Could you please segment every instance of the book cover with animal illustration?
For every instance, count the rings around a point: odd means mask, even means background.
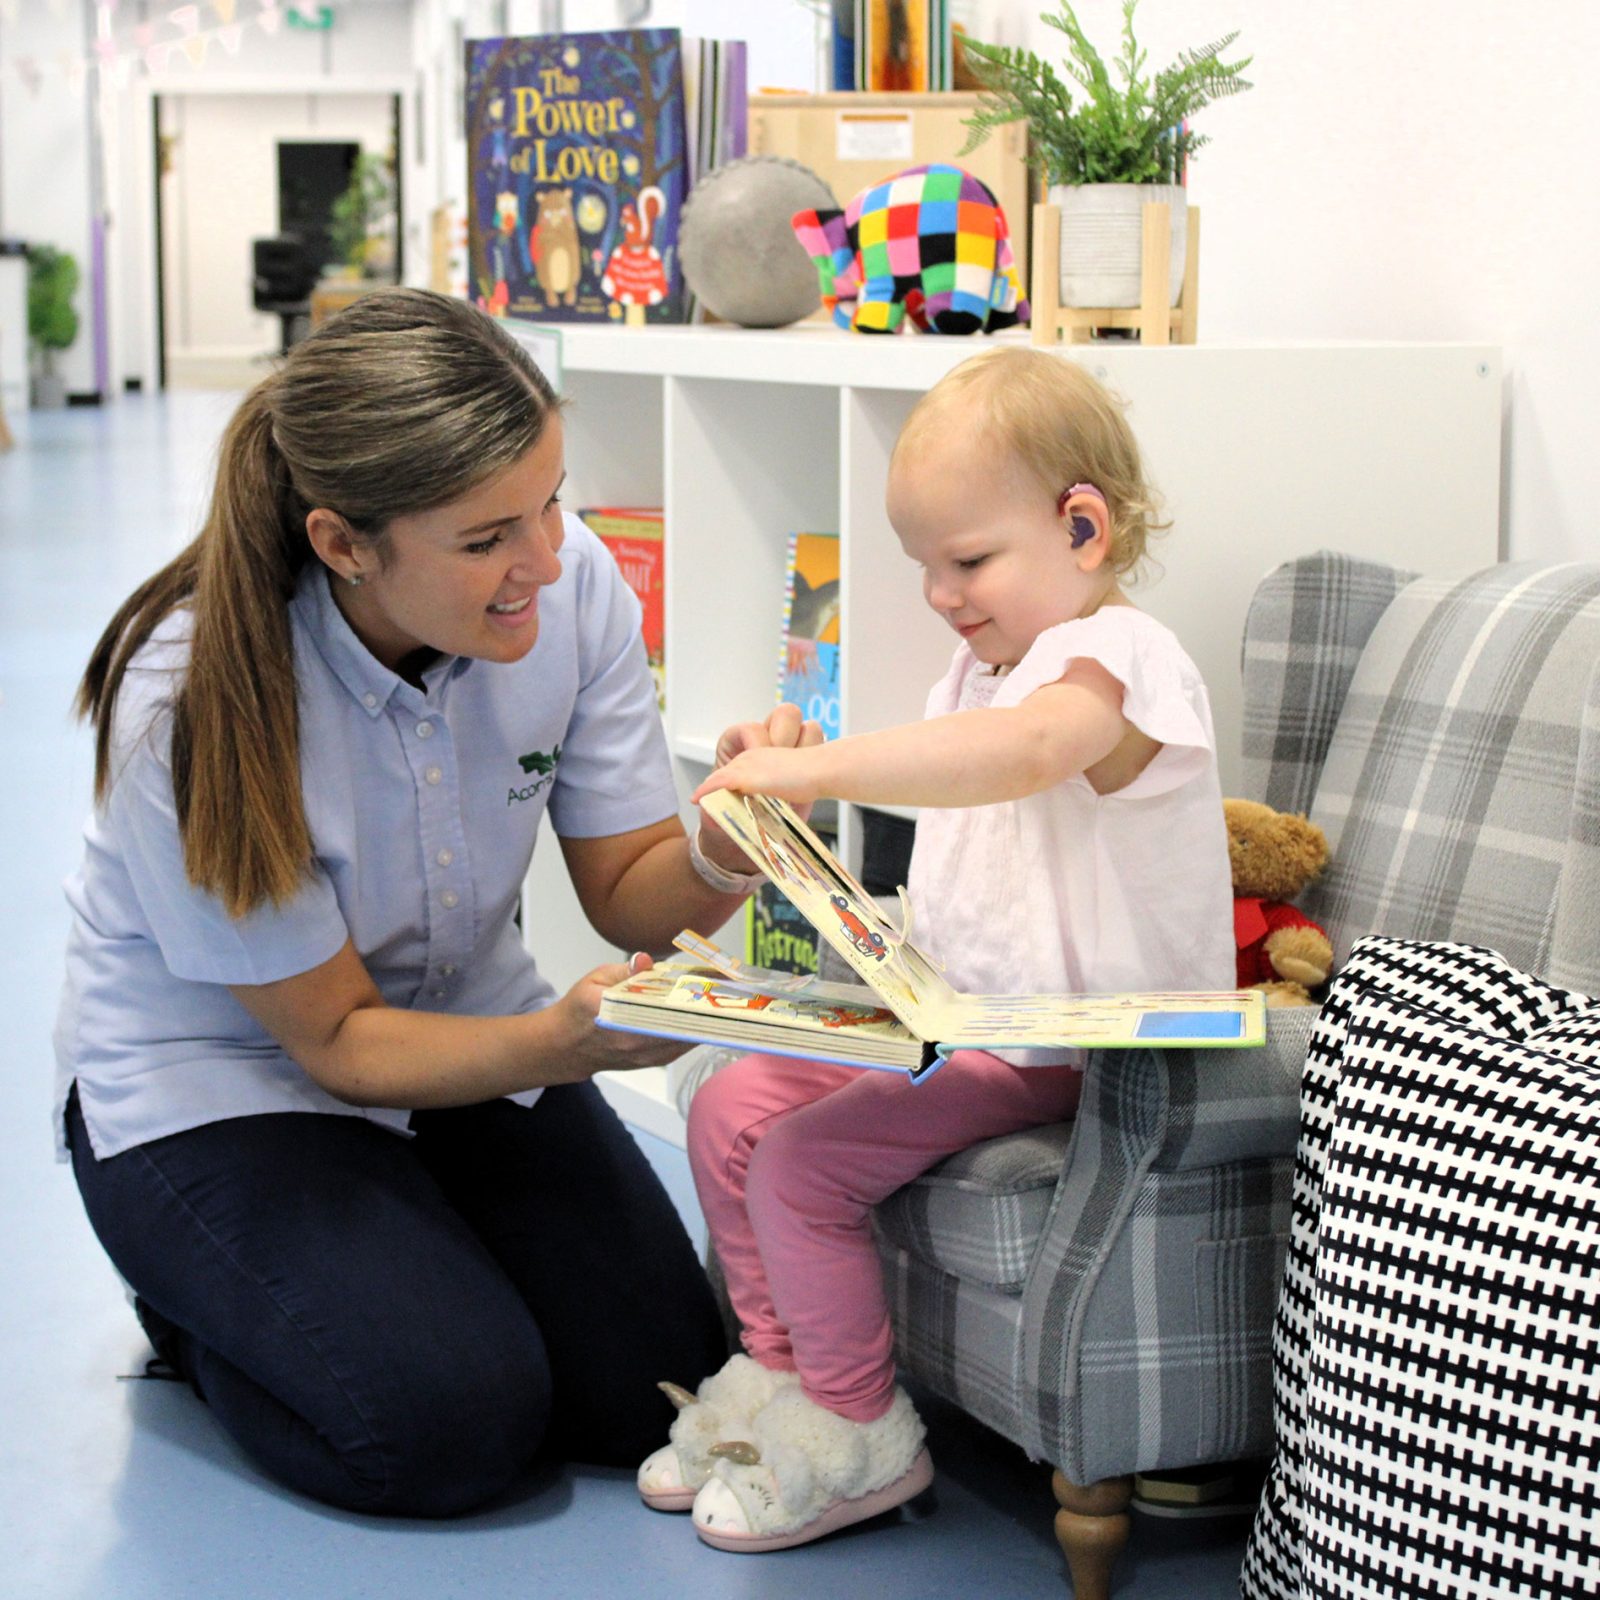
[[[493,314],[545,321],[600,321],[635,324],[682,321],[685,298],[678,263],[678,224],[688,176],[682,44],[676,29],[640,29],[471,40],[467,44],[468,245],[470,290],[474,303]]]
[[[665,709],[664,646],[664,515],[660,508],[597,507],[580,509],[577,515],[609,549],[625,581],[640,601],[642,612],[642,634],[660,708]]]
[[[1264,996],[1259,990],[1129,993],[1098,995],[968,995],[953,989],[934,960],[912,938],[909,904],[902,889],[898,927],[789,806],[771,797],[715,791],[700,804],[805,916],[862,980],[860,987],[749,969],[692,934],[677,941],[696,960],[693,966],[671,961],[605,991],[598,1018],[603,1026],[903,1070],[920,1079],[956,1049],[1089,1048],[1258,1046],[1265,1038]],[[840,1009],[851,1006],[874,1014],[870,1029]],[[728,998],[734,990],[762,1003],[735,1005]]]
[[[826,738],[836,738],[840,731],[840,544],[837,533],[795,533],[789,537],[777,701],[797,704],[805,718],[819,723]]]

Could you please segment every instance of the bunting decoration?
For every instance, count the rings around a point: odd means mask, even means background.
[[[34,99],[44,93],[50,80],[64,81],[71,90],[81,90],[90,75],[121,90],[138,74],[157,76],[180,62],[199,69],[216,45],[229,57],[238,57],[252,33],[277,36],[285,21],[304,15],[314,19],[313,31],[325,31],[333,21],[333,8],[327,5],[297,7],[282,0],[188,0],[131,25],[117,26],[118,0],[95,0],[94,37],[86,53],[70,50],[12,56],[5,60],[5,69]],[[15,24],[20,14],[23,0],[0,0],[0,25]],[[48,0],[51,15],[65,16],[69,0]]]

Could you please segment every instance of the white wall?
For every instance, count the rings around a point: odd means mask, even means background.
[[[1518,8],[1493,0],[1329,0],[1317,6],[1274,0],[1145,0],[1136,19],[1153,68],[1238,27],[1255,89],[1200,113],[1194,127],[1214,138],[1190,166],[1191,199],[1203,208],[1200,322],[1202,340],[1387,339],[1492,340],[1506,352],[1508,428],[1503,496],[1511,556],[1532,559],[1600,558],[1600,454],[1592,439],[1600,370],[1600,207],[1594,203],[1595,62],[1600,60],[1600,8],[1590,0],[1545,0]],[[982,0],[988,33],[1060,61],[1066,40],[1036,20],[1047,0]],[[1107,58],[1115,53],[1120,15],[1118,0],[1079,0],[1076,13]],[[1350,515],[1361,516],[1360,485],[1352,485]]]
[[[15,20],[0,23],[0,232],[64,250],[76,257],[82,277],[76,303],[80,318],[80,335],[72,347],[56,356],[56,367],[71,393],[93,390],[95,371],[91,305],[91,218],[87,90],[84,83],[71,84],[55,64],[63,50],[80,59],[89,51],[82,7],[73,6],[60,16],[42,1],[17,6]],[[19,77],[19,67],[34,62],[40,75],[36,92]]]
[[[811,12],[794,0],[653,0],[643,26],[677,27],[695,37],[741,39],[749,44],[750,87],[782,87],[812,90],[816,83],[817,36]],[[570,31],[607,29],[617,27],[618,0],[563,0],[564,27]],[[507,0],[513,30],[537,31],[538,0]]]

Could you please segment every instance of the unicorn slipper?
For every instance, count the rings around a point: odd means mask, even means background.
[[[760,1553],[799,1546],[902,1505],[926,1489],[933,1481],[933,1465],[923,1442],[925,1430],[907,1396],[898,1389],[889,1412],[869,1423],[855,1423],[813,1403],[795,1387],[782,1392],[755,1417],[748,1439],[722,1441],[710,1448],[715,1470],[693,1501],[693,1521],[698,1538],[717,1549],[739,1553]]]
[[[670,1442],[652,1453],[639,1467],[636,1482],[641,1499],[651,1509],[667,1512],[690,1511],[698,1490],[709,1480],[714,1462],[708,1451],[718,1440],[749,1430],[753,1417],[784,1387],[798,1384],[797,1374],[769,1370],[743,1354],[735,1354],[719,1372],[704,1381],[695,1395],[670,1382],[659,1385],[679,1409],[669,1433]]]

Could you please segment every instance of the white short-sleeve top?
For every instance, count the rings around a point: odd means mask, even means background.
[[[427,670],[419,690],[382,665],[362,646],[333,600],[325,567],[308,562],[290,605],[299,704],[302,787],[314,850],[313,869],[293,901],[236,919],[185,878],[170,768],[170,702],[188,662],[190,614],[174,612],[135,659],[124,680],[115,721],[111,792],[87,823],[84,861],[65,886],[73,918],[56,1033],[58,1150],[67,1093],[75,1081],[93,1149],[101,1157],[213,1120],[261,1112],[308,1111],[360,1116],[403,1131],[407,1110],[351,1107],[324,1093],[233,998],[226,986],[266,984],[321,965],[350,938],[389,1005],[463,1014],[512,1014],[540,1008],[554,998],[513,921],[542,818],[567,837],[608,835],[650,825],[678,812],[676,789],[641,638],[639,606],[604,547],[576,517],[566,517],[561,578],[541,592],[539,638],[527,656],[512,665],[443,657]],[[531,942],[539,943],[540,907],[526,906]]]
[[[1081,659],[1094,659],[1123,686],[1123,714],[1162,747],[1141,773],[1119,792],[1101,795],[1082,774],[1021,800],[960,809],[923,809],[919,814],[909,879],[913,938],[940,961],[955,988],[970,993],[1081,992],[1234,988],[1235,982],[1230,873],[1209,701],[1200,674],[1169,629],[1132,606],[1113,606],[1044,631],[1012,672],[996,675],[963,643],[927,703],[929,717],[973,708],[1015,706]]]

